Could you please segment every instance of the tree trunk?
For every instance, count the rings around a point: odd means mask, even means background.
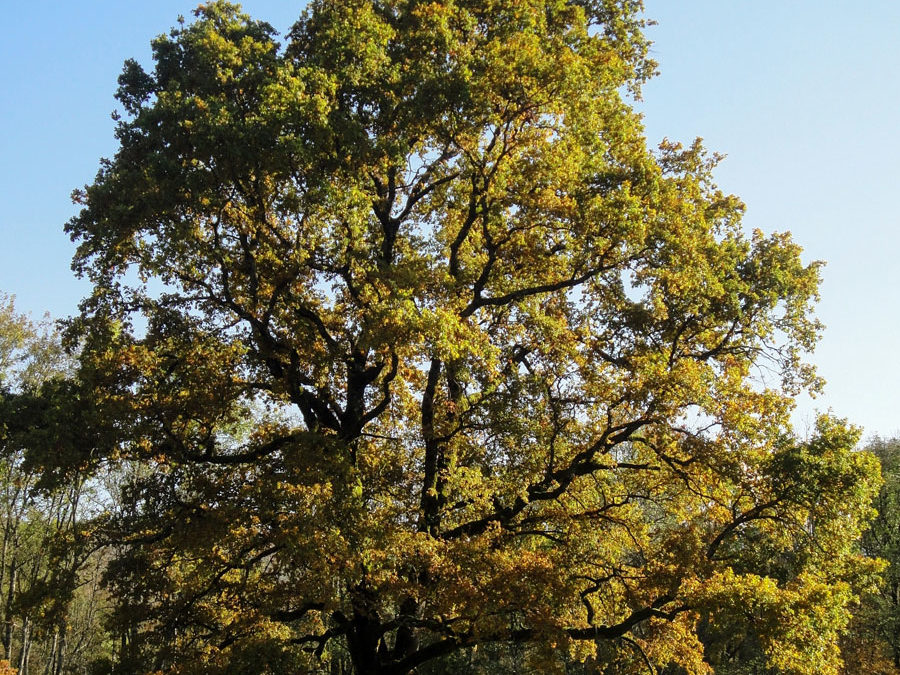
[[[5,603],[4,620],[5,624],[2,639],[4,649],[8,660],[12,661],[12,651],[13,619],[11,614],[18,569],[14,555],[10,565],[10,570],[7,595]]]
[[[23,618],[21,636],[22,644],[18,664],[18,671],[17,675],[28,675],[29,659],[31,644],[31,625],[27,616]]]
[[[2,589],[6,576],[6,563],[9,551],[10,539],[10,527],[8,515],[7,517],[3,537],[2,550],[0,550],[0,589]],[[9,645],[6,639],[6,632],[4,631],[2,636],[3,640],[4,653],[3,656],[8,660],[12,658],[9,649]],[[8,615],[4,613],[3,619],[5,623],[9,619]]]
[[[348,648],[355,675],[379,675],[382,671],[378,646],[379,642],[378,638],[374,636],[370,625],[363,625],[357,630],[352,631],[348,636]]]
[[[386,671],[386,665],[391,659],[388,648],[383,639],[383,628],[377,610],[372,609],[371,604],[365,597],[367,592],[362,589],[352,618],[349,622],[349,630],[347,634],[347,646],[355,675],[380,675]]]
[[[52,673],[52,675],[62,675],[66,656],[67,644],[67,630],[65,624],[59,628],[59,639],[56,659]]]
[[[59,646],[59,630],[58,628],[54,630],[53,637],[44,669],[44,675],[54,675],[55,671],[55,665],[57,658],[57,654]]]

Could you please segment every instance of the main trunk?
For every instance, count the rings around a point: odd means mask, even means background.
[[[385,649],[380,632],[380,622],[377,617],[356,614],[352,621],[352,626],[347,636],[348,649],[356,675],[383,675],[385,671],[383,664]]]

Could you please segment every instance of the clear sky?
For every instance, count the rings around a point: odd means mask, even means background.
[[[900,131],[897,124],[900,101],[900,1],[794,0],[646,0],[646,15],[659,23],[649,30],[661,74],[645,87],[643,103],[648,139],[654,145],[664,137],[687,142],[701,135],[710,149],[728,155],[716,174],[721,188],[740,196],[748,204],[747,227],[792,232],[810,260],[827,260],[818,314],[828,327],[813,359],[828,382],[824,397],[801,403],[797,418],[801,427],[812,418],[814,409],[829,409],[864,427],[868,436],[900,433],[900,360],[898,356],[900,257]],[[149,63],[149,39],[169,29],[180,14],[188,16],[195,2],[174,0],[0,1],[0,236],[0,290],[16,295],[19,310],[62,317],[74,313],[88,286],[75,280],[68,268],[73,249],[61,226],[75,212],[68,195],[94,177],[100,157],[115,153],[112,120],[116,79],[126,57]],[[300,4],[274,0],[248,0],[244,9],[285,32],[299,13]]]

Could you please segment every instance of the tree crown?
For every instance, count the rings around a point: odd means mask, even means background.
[[[155,41],[152,73],[129,61],[120,79],[119,150],[78,198],[84,208],[66,227],[80,243],[74,265],[96,285],[70,332],[83,346],[83,371],[107,420],[108,456],[141,463],[123,510],[110,525],[128,546],[110,574],[137,635],[134,657],[175,664],[185,652],[225,670],[237,663],[300,663],[305,654],[346,653],[359,672],[401,672],[476,645],[507,641],[537,644],[551,660],[554,644],[570,644],[576,657],[602,659],[605,649],[702,673],[702,626],[739,619],[744,597],[754,597],[758,631],[773,663],[793,672],[828,672],[837,659],[828,646],[841,627],[850,586],[821,582],[845,578],[876,479],[869,459],[851,453],[854,435],[838,422],[824,421],[810,444],[791,437],[788,418],[794,393],[820,385],[805,357],[821,328],[812,313],[820,265],[804,263],[788,234],[743,233],[741,201],[720,191],[711,179],[717,156],[669,142],[652,152],[622,91],[636,92],[652,71],[638,1],[314,1],[280,45],[272,28],[219,1],[200,7],[196,20]],[[802,608],[812,602],[835,610],[816,619]]]

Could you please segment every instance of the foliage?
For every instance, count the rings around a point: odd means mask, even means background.
[[[95,285],[68,334],[80,346],[90,443],[74,443],[57,468],[124,464],[129,477],[104,528],[116,554],[108,569],[124,672],[280,673],[349,661],[357,673],[399,673],[521,644],[531,668],[547,673],[576,661],[620,673],[667,666],[702,674],[727,657],[729,646],[711,635],[753,635],[771,667],[787,673],[834,673],[840,661],[835,645],[856,590],[876,569],[852,550],[879,481],[872,457],[852,452],[856,433],[838,420],[823,419],[811,440],[793,438],[788,419],[794,394],[820,386],[805,358],[820,328],[811,313],[820,275],[786,234],[743,233],[740,201],[719,191],[711,180],[716,156],[668,142],[652,153],[627,99],[652,72],[638,2],[630,0],[314,0],[281,46],[270,27],[219,1],[153,43],[154,70],[128,62],[120,80],[119,151],[77,197],[84,209],[67,226],[80,245],[73,265]]]
[[[18,314],[15,308],[14,298],[0,292],[0,386],[5,391],[19,392],[24,389],[37,387],[48,380],[66,371],[69,366],[55,330],[47,318],[38,324],[25,316]]]
[[[845,640],[844,647],[848,662],[856,664],[860,671],[893,675],[900,672],[900,442],[897,438],[885,440],[876,438],[865,447],[880,460],[884,484],[873,504],[878,513],[864,533],[861,543],[864,553],[873,558],[881,558],[889,563],[881,585],[864,594],[853,618],[852,630]]]
[[[75,467],[67,466],[64,472],[49,470],[60,467],[68,446],[83,437],[74,425],[79,421],[74,383],[68,378],[71,368],[55,330],[47,319],[38,324],[16,312],[12,298],[0,294],[0,643],[5,661],[0,661],[0,672],[62,674],[66,668],[82,668],[101,651],[98,642],[104,638],[100,623],[99,557],[94,552],[84,518],[92,492]]]

